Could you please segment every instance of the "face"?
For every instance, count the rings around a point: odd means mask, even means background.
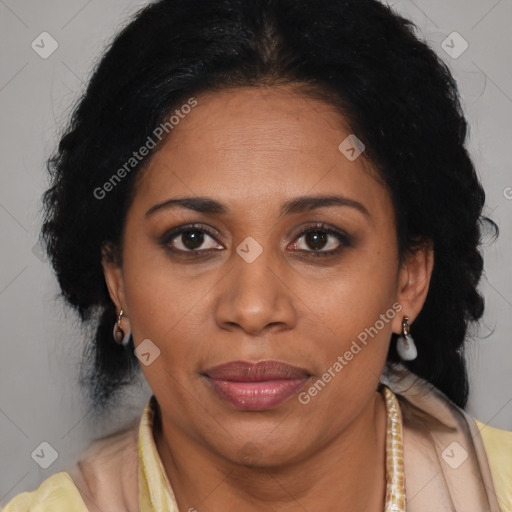
[[[159,404],[164,425],[228,460],[236,461],[249,445],[258,451],[261,464],[281,464],[309,456],[345,430],[375,396],[393,330],[398,333],[403,315],[415,319],[428,289],[429,258],[420,251],[399,266],[394,213],[390,195],[362,155],[354,160],[338,148],[351,132],[344,118],[327,104],[304,97],[288,87],[254,89],[244,88],[198,95],[196,107],[180,121],[140,177],[126,220],[122,269],[104,261],[105,275],[113,302],[127,314],[122,328],[131,330],[136,347],[142,347],[150,364],[140,366]],[[257,362],[273,360],[299,368],[288,375],[281,367],[259,368],[255,373],[237,364],[232,372],[215,374],[213,367],[234,361]],[[247,382],[247,376],[260,375],[260,382]],[[167,202],[189,198],[188,202]]]

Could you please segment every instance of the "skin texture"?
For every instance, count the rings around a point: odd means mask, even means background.
[[[122,267],[103,259],[106,282],[118,312],[123,308],[122,329],[131,329],[136,347],[148,338],[161,350],[160,356],[142,370],[160,406],[154,439],[181,510],[213,511],[258,510],[287,511],[306,510],[350,510],[383,511],[385,496],[385,403],[376,389],[383,369],[392,332],[399,333],[403,315],[414,321],[425,300],[433,264],[432,250],[426,246],[399,263],[394,213],[390,195],[363,156],[351,162],[337,148],[351,132],[343,116],[326,103],[304,97],[290,87],[242,88],[199,94],[198,104],[174,129],[143,172],[126,219]],[[279,360],[308,370],[314,383],[350,346],[360,333],[377,321],[396,302],[403,309],[305,406],[294,396],[272,409],[261,411],[240,411],[212,391],[201,374],[207,368],[233,360]],[[211,228],[216,237],[204,233],[203,256],[173,253],[158,242],[169,229],[193,223]],[[280,216],[281,204],[298,196],[342,195],[362,204],[369,214],[349,206],[332,206]],[[159,209],[146,218],[146,211],[168,198],[208,196],[222,203],[230,210],[227,214],[200,213],[186,208]],[[315,240],[299,231],[320,222],[349,234],[348,246],[330,234],[319,250],[341,249],[335,256],[314,256]],[[235,250],[249,236],[264,250],[251,264],[244,260]],[[166,245],[186,251],[185,240],[180,234]]]

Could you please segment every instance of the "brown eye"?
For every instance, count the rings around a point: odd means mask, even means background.
[[[310,231],[304,235],[306,245],[310,248],[314,250],[319,250],[323,248],[326,244],[329,236],[325,232],[319,231]]]
[[[216,249],[224,249],[218,244],[210,230],[203,226],[199,227],[194,225],[182,226],[172,230],[164,235],[161,240],[161,245],[177,253],[204,253]]]
[[[184,247],[190,250],[195,250],[201,247],[204,241],[204,235],[201,231],[197,230],[188,230],[190,231],[185,231],[181,233],[181,242]]]
[[[323,225],[324,224],[306,228],[298,236],[292,247],[296,250],[314,256],[327,256],[334,255],[340,252],[346,247],[351,247],[350,237],[345,233]]]

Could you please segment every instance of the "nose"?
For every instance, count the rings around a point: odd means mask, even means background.
[[[296,323],[296,310],[293,303],[294,296],[291,284],[286,282],[290,271],[286,272],[283,264],[273,257],[270,251],[264,250],[256,260],[250,263],[246,261],[235,252],[230,259],[230,270],[224,279],[219,291],[220,295],[217,302],[216,315],[217,324],[223,329],[230,330],[241,329],[250,335],[263,336],[269,332],[273,333],[293,328]]]

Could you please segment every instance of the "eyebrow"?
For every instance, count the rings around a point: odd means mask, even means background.
[[[372,217],[364,205],[357,201],[347,197],[336,195],[323,195],[321,196],[301,196],[288,201],[283,204],[281,210],[281,216],[308,211],[320,208],[335,206],[350,207],[355,209],[370,218]],[[177,208],[186,208],[201,213],[210,214],[225,215],[230,213],[229,207],[209,197],[197,197],[187,197],[170,199],[153,206],[146,212],[145,217],[147,218],[157,211],[166,209]]]

